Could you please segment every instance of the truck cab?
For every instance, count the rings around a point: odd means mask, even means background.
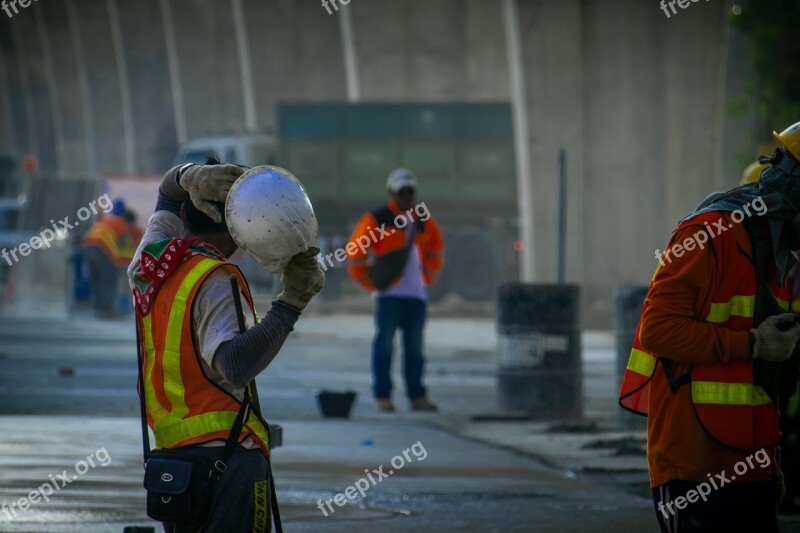
[[[276,146],[275,141],[272,137],[264,135],[253,135],[251,136],[236,136],[203,138],[190,141],[181,146],[176,156],[175,165],[187,163],[203,164],[208,156],[216,156],[224,163],[238,164],[249,167],[264,165],[274,165],[276,161]]]

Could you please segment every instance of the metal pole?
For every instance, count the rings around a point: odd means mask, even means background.
[[[354,30],[351,13],[352,6],[342,6],[338,14],[342,39],[342,43],[347,89],[348,102],[357,102],[361,100],[360,85],[360,81],[358,75],[357,50],[355,41]]]
[[[4,87],[2,91],[2,98],[0,101],[2,112],[6,119],[3,124],[5,132],[4,135],[8,140],[10,151],[13,153],[17,151],[19,145],[13,125],[13,116],[11,110],[10,100],[11,84],[10,77],[8,73],[4,55],[0,49],[0,79],[5,80]]]
[[[517,0],[504,0],[503,8],[510,81],[515,147],[520,238],[523,244],[520,265],[520,279],[524,282],[533,282],[536,276],[535,256],[534,203],[530,156],[529,130],[524,65],[522,54]]]
[[[76,12],[73,0],[66,0],[65,4],[69,29],[73,46],[76,64],[84,127],[85,147],[88,167],[91,173],[96,176],[98,169],[95,146],[95,136],[93,111],[86,59],[81,37],[79,19]]]
[[[47,80],[47,95],[50,102],[50,111],[53,121],[53,136],[55,140],[56,164],[56,170],[63,171],[61,163],[64,159],[64,122],[59,104],[58,83],[55,66],[53,62],[53,51],[50,45],[50,38],[40,4],[36,3],[33,7],[33,19],[36,25],[36,31],[39,35],[39,44],[42,48],[42,58],[44,62],[44,73]]]
[[[38,139],[34,109],[33,94],[30,80],[27,69],[28,62],[25,45],[19,34],[19,24],[11,24],[11,35],[15,50],[17,53],[17,61],[20,73],[20,80],[24,103],[27,122],[28,145],[27,148],[29,155],[35,155],[38,159]]]
[[[133,117],[130,88],[127,66],[125,58],[123,41],[120,22],[120,18],[116,0],[107,0],[107,6],[109,13],[109,21],[120,89],[121,108],[123,125],[126,165],[125,171],[133,174],[136,170],[135,156],[136,150],[135,146]]]
[[[174,24],[170,6],[169,0],[159,0],[165,39],[172,97],[175,128],[177,140],[179,144],[183,144],[187,142],[188,138],[180,67],[174,28]]]
[[[565,150],[561,149],[559,153],[558,164],[558,188],[559,192],[558,197],[558,230],[557,241],[558,245],[557,264],[557,282],[562,285],[565,280],[565,269],[566,229],[566,210],[567,206],[566,183],[566,155]]]
[[[237,29],[235,32],[238,56],[241,74],[241,80],[243,95],[245,122],[248,133],[254,133],[258,131],[257,109],[256,105],[252,70],[252,66],[247,39],[246,24],[242,2],[242,0],[231,0],[232,6],[234,25]]]

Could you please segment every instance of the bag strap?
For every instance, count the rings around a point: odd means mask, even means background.
[[[275,527],[277,533],[283,533],[282,524],[274,479],[271,466],[271,461],[268,454],[266,458],[267,462],[270,491],[270,496],[273,520]],[[246,328],[237,278],[235,275],[231,275],[229,279],[231,286],[239,331],[241,335],[246,332]],[[258,417],[264,420],[263,416],[261,412],[256,381],[253,379],[245,391],[245,401],[248,397],[252,398],[253,408]],[[267,423],[266,427],[269,434],[269,426]]]

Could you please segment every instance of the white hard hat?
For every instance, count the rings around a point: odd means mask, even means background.
[[[274,273],[281,272],[292,257],[314,245],[318,235],[318,223],[308,196],[300,181],[287,170],[273,166],[259,166],[251,169],[240,176],[231,188],[226,201],[225,210],[227,226],[236,244],[265,269]]]
[[[391,192],[396,193],[406,187],[415,188],[417,187],[417,180],[415,175],[410,170],[403,168],[397,168],[391,172],[387,180],[387,187]]]

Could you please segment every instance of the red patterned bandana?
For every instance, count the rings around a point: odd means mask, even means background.
[[[194,239],[166,239],[150,243],[143,248],[141,252],[140,264],[135,268],[133,276],[133,293],[136,312],[143,317],[149,314],[157,292],[165,280],[176,270],[179,265],[191,257],[201,255],[218,260],[225,261],[225,256],[214,247],[206,242]]]

